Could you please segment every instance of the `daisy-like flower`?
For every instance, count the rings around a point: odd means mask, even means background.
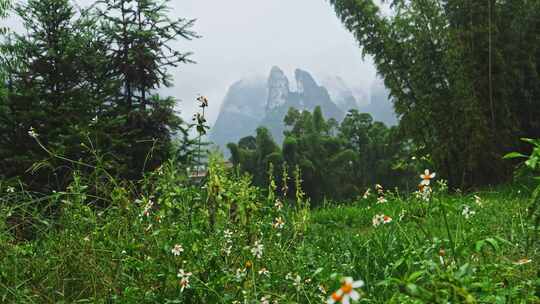
[[[473,209],[472,211],[468,205],[464,205],[463,209],[462,214],[465,218],[466,219],[468,219],[476,213]]]
[[[186,272],[182,269],[181,268],[178,272],[177,277],[181,279],[180,282],[181,291],[182,293],[185,288],[189,288],[190,286],[190,282],[189,280],[192,275],[192,273],[190,272]]]
[[[354,289],[360,288],[364,286],[364,282],[362,280],[354,281],[352,277],[346,277],[342,283],[341,288],[339,289],[331,295],[327,302],[329,304],[339,303],[340,302],[344,304],[349,304],[351,300],[356,301],[360,300],[360,294]]]
[[[277,217],[274,221],[273,225],[272,223],[273,228],[278,229],[282,229],[284,227],[285,223],[283,219],[281,218],[283,217]]]
[[[387,202],[387,199],[383,196],[379,196],[377,199],[377,204],[382,204]]]
[[[261,268],[258,272],[260,276],[261,275],[269,276],[270,272],[265,268]]]
[[[368,199],[370,195],[370,189],[369,187],[363,195],[363,199]]]
[[[392,218],[389,216],[382,214],[378,214],[373,217],[372,222],[373,226],[376,227],[380,226],[382,224],[387,224],[391,222],[392,222]]]
[[[251,253],[258,259],[262,258],[263,253],[264,245],[262,244],[258,241],[257,240],[254,244],[253,248],[251,249]]]
[[[377,227],[383,223],[384,219],[384,215],[380,214],[382,215],[375,215],[372,220],[372,223],[374,227]]]
[[[174,256],[178,256],[184,251],[183,247],[179,244],[177,244],[171,249],[171,252]]]
[[[384,193],[384,189],[382,185],[378,184],[376,184],[375,187],[376,189],[379,194],[383,194]]]
[[[527,258],[522,258],[524,259],[521,259],[513,263],[513,264],[518,265],[522,265],[527,264],[532,262],[532,260]]]
[[[200,96],[197,98],[197,102],[198,100],[200,104],[199,106],[202,108],[208,107],[209,103],[208,102],[208,98],[205,96]]]
[[[436,174],[435,172],[431,173],[430,173],[429,169],[425,169],[424,174],[421,174],[420,176],[422,180],[421,183],[421,185],[427,186],[430,185],[431,179],[435,178]]]
[[[35,131],[36,130],[32,127],[31,126],[28,132],[28,135],[34,138],[36,138],[40,135]]]
[[[279,210],[281,210],[283,207],[283,203],[278,199],[276,199],[274,206],[276,208]]]
[[[261,303],[262,304],[270,304],[270,302],[269,298],[266,297],[262,297],[260,301]]]
[[[11,186],[8,186],[6,190],[7,193],[13,193],[15,192],[15,188]]]

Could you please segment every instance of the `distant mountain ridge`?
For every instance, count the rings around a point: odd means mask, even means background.
[[[282,143],[284,127],[283,119],[290,107],[304,110],[313,111],[316,106],[320,106],[325,117],[341,121],[350,109],[357,109],[363,112],[368,112],[374,110],[378,114],[373,116],[377,121],[379,116],[384,118],[383,122],[393,124],[396,120],[391,104],[387,99],[382,101],[377,97],[378,105],[368,104],[362,107],[356,99],[353,92],[340,77],[336,77],[325,81],[331,92],[324,86],[319,85],[309,72],[297,68],[294,73],[296,90],[292,91],[289,80],[283,71],[275,65],[271,70],[266,81],[262,79],[241,80],[234,83],[228,90],[215,123],[211,130],[209,139],[218,146],[224,149],[229,142],[236,142],[243,137],[253,135],[257,127],[264,126],[270,130],[277,143]]]

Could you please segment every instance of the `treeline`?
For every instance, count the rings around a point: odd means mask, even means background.
[[[281,147],[275,143],[268,129],[261,127],[257,129],[256,136],[243,137],[238,143],[230,143],[228,146],[233,164],[242,172],[246,172],[253,176],[255,184],[265,187],[269,182],[269,174],[273,175],[278,185],[287,185],[290,195],[295,196],[293,174],[298,168],[301,173],[303,190],[313,202],[319,203],[324,199],[347,199],[354,198],[376,183],[384,183],[389,186],[407,187],[406,181],[410,180],[415,168],[415,162],[404,163],[410,152],[408,141],[401,138],[396,127],[389,128],[382,123],[374,121],[369,114],[351,110],[340,124],[334,119],[326,120],[318,106],[312,113],[291,108],[284,119],[286,128],[284,141]]]
[[[174,109],[175,101],[172,97],[163,97],[156,93],[160,87],[169,86],[171,79],[167,69],[190,61],[190,52],[179,52],[170,44],[177,39],[190,40],[198,36],[191,30],[194,20],[178,19],[171,20],[167,16],[168,9],[163,1],[141,0],[99,0],[88,9],[77,11],[68,0],[30,0],[25,3],[15,5],[14,12],[23,22],[25,32],[19,33],[5,32],[1,43],[0,120],[0,179],[20,178],[22,182],[35,187],[61,188],[69,182],[72,168],[96,170],[97,162],[104,164],[108,173],[126,179],[139,179],[145,171],[152,170],[173,156],[172,136],[179,132],[185,135],[189,126],[180,119]],[[0,15],[5,15],[6,3],[2,2]]]
[[[430,155],[436,169],[454,186],[467,187],[505,182],[511,175],[511,163],[502,160],[502,156],[511,151],[527,149],[519,143],[519,137],[540,138],[540,1],[514,0],[485,1],[467,0],[399,0],[389,1],[392,10],[390,14],[382,13],[379,6],[373,0],[330,0],[345,26],[355,35],[364,53],[373,57],[378,71],[391,93],[395,108],[400,118],[400,128],[405,135],[413,140],[421,155]]]

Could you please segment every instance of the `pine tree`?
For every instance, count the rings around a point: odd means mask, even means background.
[[[109,114],[117,120],[117,128],[109,129],[111,135],[121,139],[115,149],[117,154],[124,159],[127,168],[126,177],[137,178],[145,171],[156,167],[170,156],[171,146],[171,138],[183,123],[174,110],[175,101],[172,97],[164,98],[156,94],[156,90],[163,86],[170,86],[168,69],[183,63],[191,63],[189,52],[184,53],[174,50],[170,43],[179,38],[189,40],[198,37],[191,29],[195,21],[183,19],[171,20],[167,17],[168,6],[164,3],[152,0],[103,0],[97,2],[97,14],[101,24],[103,35],[109,47],[107,51],[109,76],[119,85],[117,92],[110,99]]]
[[[40,185],[49,184],[53,187],[65,185],[66,164],[58,162],[58,159],[51,158],[49,164],[51,168],[60,170],[44,172],[32,177],[24,172],[33,164],[50,156],[27,134],[31,127],[39,134],[39,141],[50,150],[74,160],[79,160],[85,153],[81,147],[88,126],[94,116],[97,103],[92,99],[93,89],[89,80],[94,77],[94,70],[91,66],[89,57],[94,57],[92,35],[88,33],[89,23],[83,18],[77,18],[75,10],[67,0],[30,0],[27,4],[15,6],[16,13],[22,18],[27,34],[11,34],[3,45],[6,76],[7,94],[2,100],[0,115],[0,131],[3,135],[0,139],[0,170],[5,177],[25,176],[25,181]]]

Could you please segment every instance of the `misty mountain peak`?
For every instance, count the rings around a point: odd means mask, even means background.
[[[282,142],[284,129],[283,118],[290,107],[302,110],[313,111],[315,107],[320,106],[325,118],[333,118],[340,122],[348,110],[360,108],[352,92],[343,79],[335,77],[329,81],[323,79],[323,83],[319,85],[310,73],[301,69],[296,69],[294,73],[296,85],[296,91],[291,90],[289,79],[279,67],[273,66],[266,80],[259,78],[239,81],[233,84],[229,89],[216,122],[210,133],[210,139],[219,146],[223,147],[230,142],[236,142],[241,138],[248,135],[252,135],[258,126],[264,126],[268,128],[277,142]],[[374,113],[381,117],[387,113],[391,116],[393,115],[391,105],[385,95],[385,90],[376,95],[378,100],[372,100],[369,108],[364,108],[365,112]]]
[[[280,106],[286,103],[289,97],[290,90],[289,87],[289,81],[283,71],[279,67],[275,66],[271,69],[270,75],[268,79],[268,91],[267,110],[270,110]]]
[[[309,72],[300,69],[296,69],[295,72],[295,77],[297,84],[297,90],[299,94],[303,94],[305,90],[311,90],[316,89],[319,87]]]

